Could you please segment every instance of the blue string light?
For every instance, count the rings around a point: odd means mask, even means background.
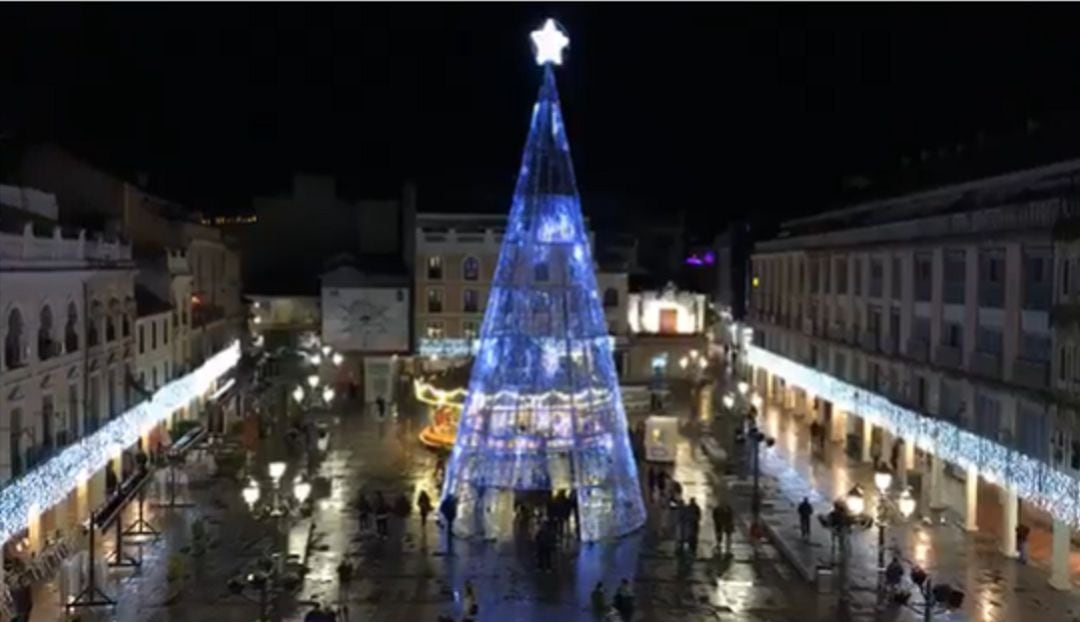
[[[1075,528],[1080,528],[1080,482],[1072,476],[1012,448],[959,427],[950,422],[926,416],[893,403],[884,397],[751,344],[748,348],[747,361],[750,365],[761,368],[832,403],[833,408],[851,412],[930,453],[964,468],[974,468],[987,480],[1013,489],[1022,498]]]
[[[152,397],[105,424],[97,431],[81,439],[0,490],[0,542],[5,542],[27,527],[31,513],[44,511],[66,499],[82,477],[87,477],[103,468],[117,452],[134,444],[141,435],[209,389],[215,380],[235,366],[240,358],[239,344],[235,342],[192,372],[160,388]]]
[[[579,199],[552,66],[554,52],[546,54],[543,81],[533,113],[522,164],[478,342],[478,349],[442,494],[453,494],[458,501],[459,533],[496,537],[506,529],[514,507],[516,491],[574,490],[578,499],[581,539],[589,541],[626,534],[644,525],[645,515],[604,314],[598,295],[592,257]]]

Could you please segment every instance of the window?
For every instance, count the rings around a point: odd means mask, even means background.
[[[980,305],[995,308],[1002,308],[1004,299],[1003,277],[1004,267],[1004,251],[1000,249],[985,249],[980,252],[978,295]]]
[[[158,387],[158,371],[156,366],[151,367],[151,390],[156,391]]]
[[[11,463],[11,469],[12,477],[17,477],[23,473],[24,469],[24,457],[22,447],[23,428],[21,412],[20,408],[15,408],[10,411],[9,432],[9,451]]]
[[[467,289],[463,291],[463,311],[467,313],[476,313],[479,309],[479,295],[476,289]]]
[[[1064,347],[1059,348],[1059,379],[1062,381],[1066,381],[1068,377],[1068,348]]]
[[[961,324],[948,322],[943,326],[942,341],[943,345],[954,348],[962,349],[963,334]]]
[[[977,329],[976,334],[976,350],[984,354],[997,355],[1001,355],[1002,351],[1002,333],[1000,328],[984,326],[979,325]]]
[[[950,249],[945,251],[944,260],[944,279],[942,285],[942,300],[948,304],[964,304],[965,300],[966,268],[966,252],[961,249]]]
[[[1051,342],[1048,334],[1025,332],[1021,333],[1020,358],[1030,362],[1039,363],[1049,363],[1050,359]]]
[[[869,263],[870,267],[870,272],[869,295],[874,298],[881,298],[883,294],[884,268],[882,259],[872,258]]]
[[[74,302],[70,302],[67,308],[67,318],[65,326],[65,351],[70,353],[79,350],[78,319],[78,311]]]
[[[23,321],[20,310],[14,307],[8,314],[7,325],[7,332],[5,336],[5,363],[7,368],[11,369],[20,367],[26,364],[23,354],[23,345],[24,341],[23,332]]]
[[[441,280],[442,278],[443,269],[442,258],[439,256],[432,256],[428,258],[427,267],[427,276],[429,280]]]
[[[929,253],[920,253],[915,256],[915,276],[914,280],[915,288],[915,302],[929,302],[931,298],[932,284],[932,266],[931,262],[932,258]]]
[[[53,432],[55,414],[54,410],[53,395],[46,394],[42,396],[42,415],[41,419],[42,429],[42,446],[47,452],[52,450],[54,446],[54,430]]]
[[[38,341],[38,354],[39,360],[48,360],[58,353],[53,333],[53,317],[50,305],[44,305],[41,309],[39,316]]]
[[[809,276],[810,284],[810,293],[814,294],[819,293],[820,289],[819,270],[819,263],[815,260],[810,260]]]
[[[79,438],[79,423],[78,392],[77,385],[69,385],[68,396],[68,408],[67,438],[68,442],[72,442]]]
[[[846,258],[839,258],[834,260],[834,267],[836,274],[835,284],[836,286],[836,293],[842,295],[846,295],[848,287],[848,263]]]
[[[115,376],[115,370],[111,369],[107,372],[107,384],[106,388],[107,406],[107,414],[109,419],[116,417],[116,406],[117,406],[115,385],[116,381]]]
[[[829,262],[827,258],[823,258],[821,261],[821,266],[823,277],[823,292],[827,293],[831,291],[831,275]]]
[[[442,289],[430,288],[427,291],[427,309],[429,313],[441,313],[443,309],[443,304]]]
[[[170,363],[167,359],[163,364],[163,383],[167,382],[171,378],[170,373]]]
[[[441,339],[444,335],[444,328],[442,322],[428,322],[426,329],[426,336],[430,339]]]
[[[926,317],[916,316],[913,321],[911,330],[912,332],[911,339],[916,342],[929,344],[930,340],[930,319]]]
[[[608,288],[604,290],[603,305],[606,308],[613,308],[618,306],[619,296],[618,291],[614,288]]]
[[[1023,262],[1024,272],[1022,284],[1023,294],[1023,305],[1024,309],[1041,310],[1050,310],[1052,295],[1052,286],[1049,269],[1051,258],[1051,249],[1047,247],[1031,247],[1023,249]]]
[[[162,338],[163,344],[169,344],[169,333],[168,318],[162,320],[161,326],[162,332]]]
[[[463,264],[463,279],[469,281],[475,281],[479,279],[479,260],[475,257],[469,256],[464,259]]]
[[[130,337],[131,332],[130,321],[130,316],[126,313],[122,313],[121,318],[121,325],[122,329],[121,333],[123,338]]]
[[[891,279],[892,298],[899,301],[902,297],[902,259],[899,255],[892,258]]]
[[[1060,290],[1062,295],[1068,295],[1070,291],[1070,285],[1069,281],[1070,275],[1070,268],[1071,260],[1066,259],[1061,262],[1061,285]]]
[[[856,258],[854,264],[855,267],[854,272],[854,293],[857,297],[862,295],[863,279],[863,263],[861,258]]]
[[[138,346],[138,350],[139,354],[143,354],[145,351],[145,325],[138,325],[137,336]]]
[[[88,328],[87,343],[88,347],[93,347],[99,345],[100,341],[99,331],[103,312],[101,303],[95,300],[91,305],[90,317],[88,324]]]
[[[463,334],[463,338],[471,340],[477,338],[478,334],[478,326],[476,321],[467,320],[462,323],[463,328],[462,332]]]
[[[157,323],[152,321],[150,323],[151,332],[151,336],[150,345],[151,350],[155,350],[157,347]]]
[[[534,282],[545,282],[549,280],[549,268],[547,262],[541,262],[534,265]]]

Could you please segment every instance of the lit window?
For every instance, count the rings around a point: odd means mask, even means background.
[[[479,295],[476,289],[466,289],[463,293],[463,311],[467,313],[476,313],[479,309]]]
[[[433,280],[441,280],[443,269],[442,258],[439,256],[432,256],[428,258],[427,273],[428,279]]]
[[[472,339],[476,339],[478,335],[478,327],[477,322],[473,321],[463,321],[463,338],[471,340]]]
[[[439,339],[443,337],[444,333],[443,323],[439,322],[431,322],[427,324],[426,331],[426,336],[430,339]]]

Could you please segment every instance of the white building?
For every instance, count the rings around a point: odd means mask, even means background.
[[[136,307],[135,334],[135,375],[140,387],[151,394],[169,380],[174,372],[174,347],[170,339],[174,332],[173,323],[174,314],[172,306],[144,287],[136,287],[135,293]]]
[[[630,343],[623,370],[624,379],[632,381],[648,381],[657,386],[666,386],[667,381],[673,379],[690,380],[702,372],[699,367],[679,365],[683,359],[705,360],[708,351],[705,333],[706,298],[704,294],[677,289],[671,282],[664,287],[658,290],[647,290],[629,293],[626,308],[626,319],[630,335]]]
[[[95,237],[88,238],[84,230],[72,235],[53,223],[33,225],[20,212],[1,205],[5,222],[27,222],[16,231],[0,231],[0,340],[4,343],[0,380],[0,483],[21,475],[127,409],[134,399],[126,381],[134,361],[133,338],[135,268],[129,246]],[[70,523],[78,508],[64,504],[54,511],[42,512],[39,524],[44,533]],[[104,477],[102,471],[90,478],[88,496],[80,501],[84,511],[88,502],[100,501],[104,494]]]
[[[1078,359],[1076,322],[1078,229],[1073,187],[1080,161],[1072,161],[896,198],[876,201],[783,224],[781,237],[757,244],[752,263],[751,312],[754,333],[749,355],[756,385],[769,399],[824,419],[835,439],[856,436],[864,461],[876,454],[888,458],[895,438],[902,438],[901,480],[918,465],[925,472],[922,507],[938,508],[950,502],[966,514],[968,530],[977,530],[976,504],[1002,502],[1002,552],[1014,556],[1018,496],[1023,502],[1025,520],[1054,525],[1052,585],[1069,586],[1067,566],[1069,534],[1078,527],[1076,508],[1080,507],[1080,432],[1075,423]],[[943,476],[947,464],[967,482],[963,499],[946,499]]]

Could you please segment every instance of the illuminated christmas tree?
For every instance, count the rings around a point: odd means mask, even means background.
[[[585,229],[552,66],[561,63],[561,51],[569,41],[550,19],[532,36],[543,75],[480,336],[478,349],[442,495],[454,494],[458,505],[457,533],[495,538],[509,534],[515,505],[531,492],[564,491],[576,494],[583,541],[623,535],[644,525],[645,513],[603,309],[598,295],[588,233]]]

